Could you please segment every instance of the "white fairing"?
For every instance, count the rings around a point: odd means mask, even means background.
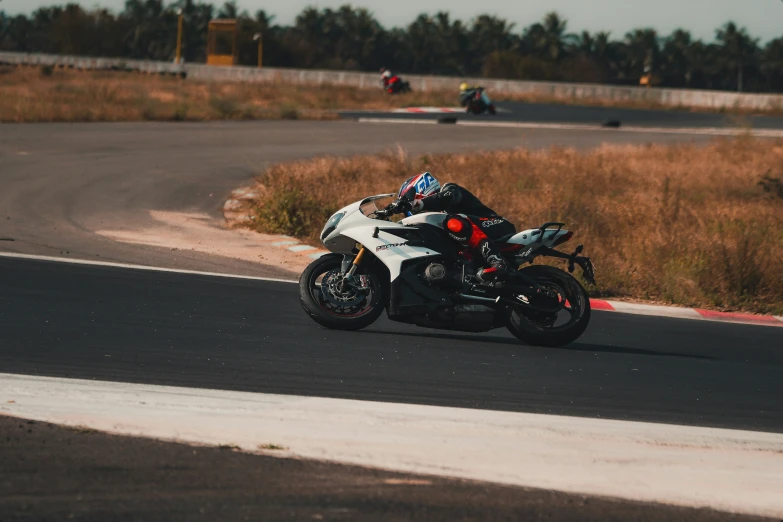
[[[540,245],[551,247],[555,244],[556,241],[569,233],[567,230],[558,230],[550,229],[544,231],[544,239],[539,244],[539,229],[530,229],[517,233],[506,242],[510,244],[520,244],[525,246]]]
[[[347,206],[336,213],[333,218],[340,214],[344,214],[334,229],[322,238],[325,247],[332,252],[342,254],[351,254],[358,242],[376,256],[388,267],[392,281],[399,277],[402,263],[409,259],[433,257],[441,254],[431,248],[407,245],[407,240],[388,232],[395,229],[404,229],[409,225],[426,224],[441,226],[446,216],[444,213],[421,213],[404,219],[398,223],[371,218],[367,216],[376,210],[375,200],[393,197],[393,193],[371,197]],[[539,242],[541,234],[540,229],[529,229],[512,236],[506,243],[523,245],[523,249],[517,254],[518,258],[532,258],[540,247],[553,247],[571,234],[566,230],[547,229],[543,233],[543,239]]]
[[[427,224],[438,226],[441,226],[446,217],[446,214],[441,212],[429,212],[418,214],[405,218],[400,222],[406,225]]]
[[[446,215],[439,213],[435,214],[431,213],[418,215],[398,223],[368,218],[362,210],[361,202],[357,202],[342,209],[338,212],[346,212],[334,231],[322,240],[326,248],[333,252],[343,254],[350,254],[356,243],[360,243],[382,261],[389,269],[392,282],[399,277],[402,263],[407,260],[418,258],[431,257],[441,254],[431,248],[412,246],[408,246],[405,239],[383,231],[394,229],[405,229],[405,225],[414,223],[407,221],[413,219],[437,219],[433,216],[440,216],[440,223]],[[377,237],[373,237],[377,226],[378,230]],[[426,218],[429,214],[432,218]],[[424,221],[414,221],[419,223]]]
[[[541,233],[539,229],[529,229],[518,233],[511,237],[507,242],[509,244],[516,244],[523,245],[523,249],[519,252],[518,257],[526,258],[530,256],[543,246],[551,248],[558,244],[568,235],[570,238],[570,232],[563,229],[558,230],[554,229],[548,229],[543,232],[543,239],[539,242]]]

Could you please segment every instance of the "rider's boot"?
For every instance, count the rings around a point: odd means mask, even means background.
[[[478,269],[476,276],[482,283],[494,283],[507,281],[510,277],[510,272],[509,267],[494,243],[487,239],[483,239],[478,247],[479,251],[485,262],[490,267]]]

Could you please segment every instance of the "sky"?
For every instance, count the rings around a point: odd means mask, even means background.
[[[418,0],[319,0],[310,2],[305,0],[237,0],[240,7],[251,12],[261,9],[274,16],[277,24],[289,24],[302,9],[309,6],[334,8],[346,3],[369,9],[385,27],[404,26],[422,12],[433,13],[440,10],[448,11],[452,16],[466,21],[482,13],[494,14],[515,23],[518,29],[540,20],[547,12],[556,11],[568,20],[570,32],[606,30],[611,32],[613,38],[619,39],[629,30],[642,27],[653,27],[663,36],[678,28],[689,29],[695,38],[714,40],[715,29],[729,20],[733,20],[763,42],[783,35],[783,1],[779,0],[481,0],[429,0],[425,3]],[[66,3],[59,0],[0,0],[0,8],[10,14],[29,13],[38,7]],[[86,9],[98,6],[120,11],[125,0],[78,0]],[[223,0],[211,0],[216,5]]]

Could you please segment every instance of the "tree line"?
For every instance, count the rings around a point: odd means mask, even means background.
[[[214,18],[238,20],[238,63],[256,65],[258,49],[252,35],[263,33],[263,63],[268,66],[376,71],[382,66],[404,73],[638,85],[640,78],[649,74],[654,84],[668,87],[777,92],[783,91],[783,36],[764,44],[731,21],[716,30],[713,42],[696,39],[684,28],[664,36],[649,28],[635,29],[616,39],[607,32],[569,33],[566,20],[554,12],[532,25],[520,28],[502,18],[485,14],[466,22],[451,18],[447,12],[421,14],[405,27],[384,28],[367,9],[345,5],[337,9],[304,8],[291,25],[278,25],[264,9],[253,14],[240,10],[233,0],[219,6],[200,1],[184,0],[166,4],[163,0],[128,0],[119,14],[106,9],[86,10],[76,4],[40,8],[30,15],[8,16],[0,11],[0,50],[170,60],[174,58],[179,11],[184,15],[183,58],[190,62],[205,62],[207,23]]]

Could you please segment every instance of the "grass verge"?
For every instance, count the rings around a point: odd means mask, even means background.
[[[742,138],[718,140],[706,146],[687,145],[605,146],[587,153],[563,148],[409,157],[402,151],[343,159],[327,157],[272,166],[257,180],[259,197],[251,202],[252,227],[260,231],[289,234],[318,245],[318,235],[326,219],[339,208],[366,195],[396,191],[400,182],[413,173],[428,170],[443,182],[453,181],[465,186],[520,228],[534,227],[546,221],[562,221],[577,234],[573,243],[584,243],[598,270],[598,286],[590,289],[593,296],[618,297],[716,309],[782,314],[783,302],[783,142]]]
[[[402,106],[455,105],[455,93],[414,93],[404,96],[391,97],[378,89],[359,89],[335,86],[297,86],[282,84],[265,84],[200,82],[173,77],[124,72],[84,72],[64,69],[0,67],[0,122],[78,122],[101,121],[185,121],[283,119],[337,119],[337,109],[384,110]]]
[[[337,119],[336,110],[386,110],[409,106],[456,106],[457,91],[415,92],[399,96],[388,96],[380,88],[360,89],[338,86],[307,86],[272,83],[266,84],[201,82],[173,77],[141,74],[132,72],[80,71],[48,67],[0,67],[0,122],[78,122],[101,121],[191,121],[279,119]],[[524,101],[534,103],[554,103],[664,110],[692,110],[684,107],[670,107],[648,101],[618,101],[595,99],[568,99],[529,94],[505,95],[490,93],[498,101]],[[735,125],[748,125],[741,110],[718,110],[736,119]],[[766,111],[767,114],[777,114],[781,111]]]

